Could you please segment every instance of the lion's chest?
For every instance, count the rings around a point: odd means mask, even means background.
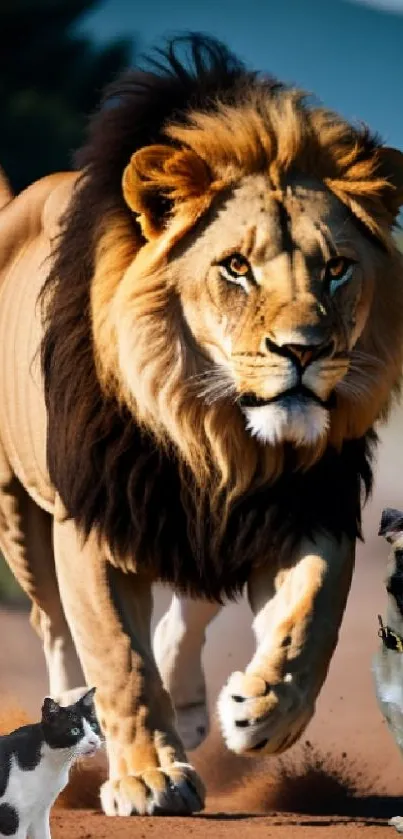
[[[330,452],[314,467],[305,473],[290,468],[275,484],[250,493],[233,506],[221,534],[209,505],[209,496],[195,495],[181,476],[175,461],[164,456],[133,428],[131,446],[132,460],[128,456],[129,441],[118,437],[120,455],[114,463],[113,480],[99,484],[98,493],[91,496],[97,507],[87,511],[88,515],[108,540],[114,555],[130,556],[136,566],[149,569],[154,576],[179,590],[200,597],[214,599],[235,596],[241,591],[254,565],[287,555],[301,538],[323,529],[339,537],[344,533],[354,540],[359,530],[361,478],[367,468],[367,442],[363,440],[348,444],[342,454]]]

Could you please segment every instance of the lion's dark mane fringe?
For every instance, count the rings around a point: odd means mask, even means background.
[[[369,492],[371,482],[370,451],[376,435],[346,443],[340,453],[330,449],[316,465],[304,473],[294,471],[292,449],[287,456],[285,472],[275,485],[252,492],[237,502],[230,514],[220,545],[216,546],[208,505],[205,510],[205,527],[195,543],[193,521],[197,497],[191,492],[192,478],[182,481],[177,460],[158,449],[151,437],[138,429],[130,413],[102,395],[96,373],[91,338],[90,292],[96,245],[111,216],[125,212],[133,226],[133,237],[140,238],[139,227],[122,200],[121,174],[134,151],[146,144],[160,142],[162,125],[169,119],[186,119],[186,107],[213,108],[217,96],[230,104],[240,100],[244,88],[255,83],[255,74],[246,71],[241,63],[216,41],[192,35],[188,40],[171,43],[166,54],[149,69],[130,72],[106,93],[106,106],[95,117],[90,128],[88,143],[77,156],[77,166],[86,170],[65,220],[54,263],[43,293],[45,329],[41,352],[48,420],[48,460],[50,476],[68,512],[85,534],[96,528],[119,558],[134,557],[138,566],[152,568],[157,576],[182,591],[212,599],[237,596],[248,578],[252,565],[274,551],[286,550],[292,540],[323,527],[339,538],[346,531],[351,538],[360,533],[360,499],[362,483]],[[191,49],[191,62],[187,68],[177,57],[177,46]],[[269,79],[263,82],[273,93],[281,87]]]

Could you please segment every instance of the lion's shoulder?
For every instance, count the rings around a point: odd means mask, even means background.
[[[61,218],[67,210],[80,174],[75,172],[62,172],[45,179],[48,183],[42,210],[42,225],[45,233],[51,238],[59,228]]]
[[[44,233],[50,240],[56,234],[59,226],[60,220],[69,203],[78,177],[78,173],[61,172],[43,178],[35,182],[15,197],[5,203],[0,212],[0,270],[7,270],[16,255],[29,242],[33,241]]]

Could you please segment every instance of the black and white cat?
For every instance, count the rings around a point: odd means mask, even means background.
[[[101,744],[100,730],[97,722],[93,701],[94,687],[73,704],[63,707],[48,696],[43,702],[41,722],[21,727],[0,738],[0,837],[12,837],[18,839],[51,839],[49,820],[50,810],[60,792],[67,785],[70,767],[78,757],[94,755]]]

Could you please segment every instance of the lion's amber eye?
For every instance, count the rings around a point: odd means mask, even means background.
[[[328,261],[328,270],[330,274],[333,278],[340,278],[345,272],[349,264],[348,260],[344,258],[336,258]]]
[[[337,289],[351,278],[353,270],[353,266],[357,263],[355,261],[346,257],[334,257],[327,262],[325,272],[325,278],[327,281],[330,293],[333,294]]]
[[[246,276],[250,271],[250,266],[248,260],[240,254],[232,254],[226,261],[226,266],[227,270],[235,276]]]
[[[246,289],[246,281],[253,281],[254,279],[251,266],[248,260],[241,253],[232,253],[221,261],[219,264],[220,269],[223,275],[226,279],[237,283]]]
[[[250,293],[251,287],[255,284],[255,280],[252,268],[248,260],[241,253],[234,252],[217,263],[222,277],[228,282],[241,287],[246,294]]]

